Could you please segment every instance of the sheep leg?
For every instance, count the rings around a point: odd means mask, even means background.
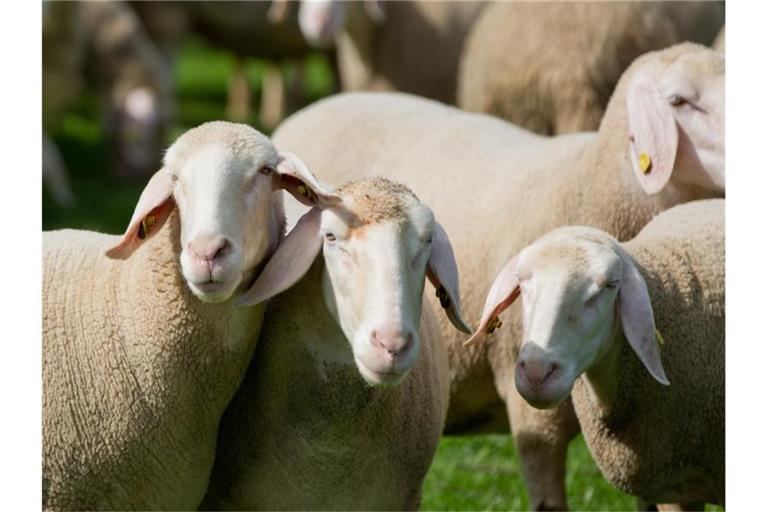
[[[260,125],[266,128],[274,128],[280,121],[284,112],[285,94],[282,73],[279,65],[269,64],[263,77],[261,102],[259,114],[259,119]]]
[[[515,441],[529,498],[529,506],[531,510],[541,511],[550,510],[568,510],[565,487],[566,458],[569,443],[580,431],[578,422],[570,398],[553,410],[539,410],[529,406],[514,388],[507,396],[508,413],[511,420],[511,428]]]
[[[236,56],[235,59],[233,72],[229,82],[226,112],[229,119],[236,121],[245,121],[250,111],[251,97],[247,76],[245,69],[245,63],[242,57]]]

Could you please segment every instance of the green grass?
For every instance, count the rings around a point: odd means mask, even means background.
[[[482,435],[484,436],[445,437],[441,440],[436,457],[425,482],[422,504],[423,510],[528,510],[528,500],[522,478],[520,464],[515,452],[514,443],[509,435]],[[616,489],[601,476],[586,448],[583,440],[580,436],[571,445],[569,452],[567,480],[568,498],[572,510],[634,510],[634,498]]]
[[[57,207],[44,191],[43,198],[43,228],[47,230],[68,227],[114,233],[123,233],[144,184],[118,181],[109,173],[109,153],[101,127],[98,99],[92,95],[85,95],[49,133],[61,150],[70,172],[73,189],[77,197],[77,206],[70,210]],[[512,440],[508,435],[444,437],[425,483],[422,504],[423,510],[527,510],[528,502]],[[175,77],[178,96],[178,118],[167,143],[187,129],[206,121],[224,118],[227,81],[234,62],[226,53],[209,48],[198,42],[193,42],[185,48],[179,58]],[[612,487],[600,475],[580,436],[570,447],[567,480],[568,497],[572,510],[634,510],[634,499]],[[304,64],[305,92],[311,101],[333,92],[334,85],[329,66],[321,55],[309,57]],[[254,104],[258,105],[261,78],[266,63],[254,60],[247,63],[247,74],[255,95]],[[255,112],[249,122],[257,126]]]

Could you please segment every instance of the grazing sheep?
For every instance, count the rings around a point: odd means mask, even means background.
[[[45,128],[50,129],[79,95],[87,82],[94,82],[104,98],[105,111],[105,132],[110,140],[114,172],[123,177],[148,176],[159,164],[165,137],[173,113],[172,78],[170,68],[165,65],[158,49],[154,46],[129,6],[123,2],[44,2],[43,18],[43,115]],[[56,166],[54,161],[43,162],[46,167]]]
[[[709,45],[724,21],[724,7],[713,2],[553,2],[501,2],[489,6],[478,19],[467,38],[461,58],[457,105],[466,110],[492,114],[535,132],[548,135],[593,130],[597,129],[609,99],[621,75],[630,63],[641,54],[687,40]]]
[[[529,403],[540,408],[551,408],[571,395],[584,437],[603,475],[620,489],[654,503],[683,503],[683,510],[703,510],[703,501],[725,505],[725,300],[724,201],[715,199],[682,204],[658,215],[632,240],[622,245],[607,233],[589,227],[567,227],[556,229],[519,252],[502,270],[490,290],[480,325],[470,343],[482,340],[488,327],[518,296],[522,296],[523,326],[522,344],[515,368],[516,388]]]
[[[425,276],[435,285],[449,321],[459,330],[468,331],[461,317],[456,266],[448,237],[429,209],[406,187],[382,178],[365,178],[343,185],[336,191],[344,203],[324,210],[314,208],[298,222],[242,302],[255,304],[292,286],[270,304],[259,341],[257,354],[223,419],[210,487],[202,508],[292,510],[417,510],[423,481],[439,441],[448,404],[448,370],[446,356],[432,309],[425,308],[422,316],[422,302],[438,302],[432,293],[424,294]],[[290,268],[272,263],[290,261]]]
[[[434,2],[412,1],[386,2],[371,0],[359,2],[341,2],[337,0],[301,1],[299,22],[305,37],[314,44],[321,45],[331,40],[335,41],[342,90],[348,91],[375,90],[396,90],[416,94],[452,104],[456,102],[457,78],[460,54],[466,37],[474,21],[486,4],[480,1]]]
[[[468,312],[480,311],[485,298],[480,289],[489,284],[506,258],[548,231],[565,224],[590,224],[623,240],[632,237],[657,213],[679,203],[724,194],[723,90],[725,61],[721,54],[690,42],[638,58],[621,78],[598,133],[542,137],[490,116],[468,113],[423,99],[392,93],[349,93],[321,101],[286,120],[273,136],[280,146],[300,153],[307,163],[328,180],[351,179],[370,169],[408,184],[432,209],[451,234],[462,279],[462,302]],[[516,312],[485,345],[465,350],[462,346],[464,339],[442,320],[441,329],[448,348],[451,377],[451,396],[446,433],[499,430],[511,423],[531,499],[531,508],[565,508],[564,465],[568,442],[579,430],[569,402],[554,411],[533,410],[515,391],[511,362],[516,359],[521,322]]]
[[[43,508],[48,509],[195,509],[204,495],[213,462],[219,419],[246,371],[260,328],[264,308],[234,308],[234,297],[251,283],[262,263],[276,250],[284,224],[281,200],[273,191],[284,188],[300,195],[309,204],[331,204],[336,198],[319,189],[314,178],[294,155],[278,153],[268,139],[248,126],[212,121],[186,132],[167,150],[163,168],[153,176],[142,193],[126,233],[121,237],[86,231],[64,230],[44,233],[43,332]]]

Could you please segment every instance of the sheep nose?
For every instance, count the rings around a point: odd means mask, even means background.
[[[412,332],[400,329],[387,328],[383,327],[371,331],[371,341],[374,347],[382,350],[386,350],[393,358],[404,358],[408,353],[413,345],[414,336]]]
[[[208,235],[200,235],[191,240],[188,245],[189,251],[198,259],[206,263],[211,264],[216,260],[222,258],[231,247],[231,242],[226,238],[222,236]]]
[[[518,364],[521,372],[525,378],[530,384],[532,388],[539,388],[543,386],[547,380],[559,367],[559,365],[540,359],[536,359],[532,358],[528,359],[521,358]]]

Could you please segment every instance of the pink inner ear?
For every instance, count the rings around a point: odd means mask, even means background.
[[[672,108],[662,96],[656,81],[639,71],[629,86],[627,96],[627,106],[628,120],[631,138],[630,147],[630,156],[636,177],[647,194],[654,194],[659,192],[669,180],[673,171],[677,152],[678,140],[678,131]]]
[[[342,202],[342,198],[325,190],[306,166],[297,156],[286,152],[279,152],[280,160],[276,169],[278,180],[276,188],[284,189],[291,194],[299,201],[308,206],[330,207]]]
[[[250,289],[237,300],[237,306],[248,306],[257,304],[269,299],[291,287],[308,271],[321,249],[322,241],[319,232],[320,227],[321,209],[313,208],[299,220],[294,228],[280,244]]]
[[[174,207],[175,203],[172,196],[173,192],[173,182],[169,173],[162,169],[154,174],[142,192],[127,229],[120,241],[114,246],[105,251],[105,256],[114,259],[126,259],[141,245],[161,229]]]
[[[480,324],[478,328],[469,340],[465,341],[465,346],[474,345],[484,340],[488,330],[492,321],[515,301],[520,294],[519,281],[517,274],[517,264],[518,256],[515,256],[502,268],[493,283],[489,291],[484,307]]]
[[[471,335],[471,328],[467,325],[462,316],[460,301],[458,273],[453,250],[446,232],[440,224],[436,222],[427,272],[427,277],[437,290],[441,304],[452,324],[461,331]]]

